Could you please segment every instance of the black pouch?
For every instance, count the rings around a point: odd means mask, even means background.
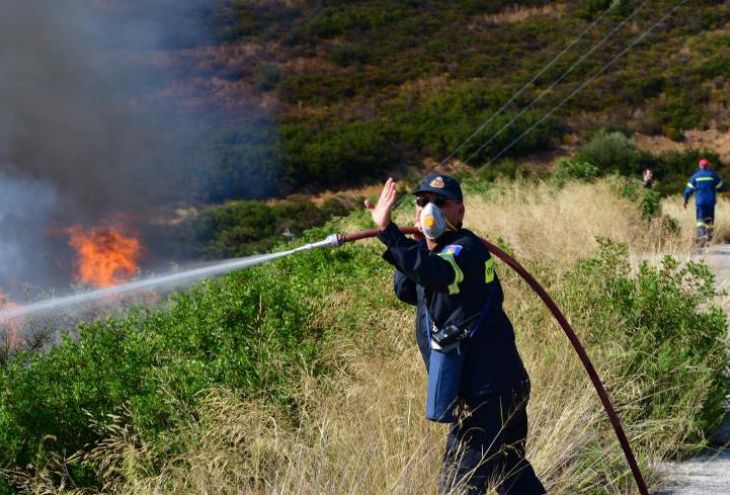
[[[432,343],[442,350],[446,352],[458,346],[459,342],[465,338],[468,333],[468,329],[461,329],[455,325],[448,325],[441,329],[439,329],[434,326],[432,330],[431,337]]]

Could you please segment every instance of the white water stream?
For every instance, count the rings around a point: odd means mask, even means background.
[[[270,254],[252,256],[223,261],[203,267],[165,275],[156,276],[138,280],[112,287],[47,299],[21,306],[17,306],[0,311],[0,324],[19,319],[44,315],[56,311],[66,310],[78,306],[99,301],[116,296],[128,295],[153,289],[169,289],[182,286],[198,280],[257,265],[293,254],[300,251],[306,251],[321,247],[335,247],[339,245],[336,236],[330,236],[325,240],[317,243],[309,244],[289,250]]]

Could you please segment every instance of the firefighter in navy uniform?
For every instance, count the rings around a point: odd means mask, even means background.
[[[683,192],[684,204],[685,210],[691,196],[695,193],[697,240],[701,246],[712,240],[714,226],[714,222],[716,198],[716,192],[722,189],[723,183],[718,174],[710,170],[711,164],[707,159],[701,159],[698,164],[698,169],[690,178]]]
[[[429,375],[426,415],[429,420],[452,424],[448,436],[440,484],[442,494],[458,486],[467,486],[469,495],[484,494],[488,482],[502,495],[544,495],[545,490],[525,456],[527,429],[526,407],[530,391],[528,376],[516,348],[512,326],[502,307],[503,293],[494,269],[494,262],[485,246],[475,234],[461,227],[465,209],[459,182],[447,175],[428,175],[414,191],[417,205],[416,220],[423,235],[414,240],[404,236],[390,218],[396,195],[395,182],[388,178],[376,206],[367,200],[365,204],[381,231],[378,236],[387,248],[383,258],[395,267],[394,288],[398,298],[417,307],[416,339]]]

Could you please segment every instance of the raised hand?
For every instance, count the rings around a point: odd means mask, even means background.
[[[375,206],[371,201],[366,199],[364,203],[365,207],[370,211],[373,221],[382,231],[391,223],[391,213],[396,200],[396,182],[390,177],[386,182]]]

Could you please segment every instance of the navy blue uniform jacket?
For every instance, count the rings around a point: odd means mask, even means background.
[[[703,169],[698,169],[690,178],[683,192],[684,202],[687,203],[692,194],[696,194],[695,202],[697,206],[714,206],[716,202],[716,192],[722,188],[723,184],[719,176],[714,171]]]
[[[428,368],[430,349],[426,307],[438,328],[452,324],[462,327],[477,320],[491,293],[490,309],[479,329],[462,346],[466,353],[459,394],[468,401],[486,395],[510,392],[517,389],[528,377],[516,348],[513,328],[503,309],[503,291],[494,270],[494,261],[483,242],[473,233],[465,229],[447,232],[439,238],[437,247],[432,251],[427,248],[425,241],[418,242],[408,238],[392,223],[377,236],[388,248],[382,257],[395,267],[394,287],[397,297],[404,302],[417,306],[416,339],[423,358]]]

